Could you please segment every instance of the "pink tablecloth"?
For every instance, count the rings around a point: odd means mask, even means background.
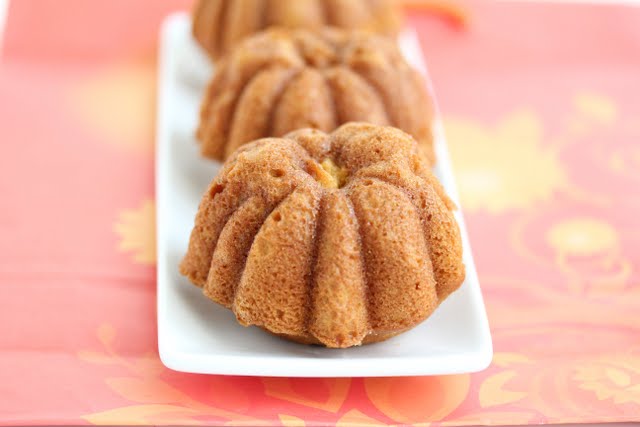
[[[438,425],[640,421],[640,10],[629,7],[491,3],[472,5],[468,29],[459,32],[441,20],[414,12],[410,21],[419,29],[440,101],[492,328],[496,357],[483,373],[440,377],[334,379],[247,378],[182,374],[165,369],[157,358],[155,310],[153,151],[155,55],[160,20],[170,11],[188,6],[180,1],[13,0],[11,4],[0,75],[0,424],[129,424],[372,425],[390,423],[431,423]]]

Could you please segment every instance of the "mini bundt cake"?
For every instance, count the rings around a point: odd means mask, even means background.
[[[232,310],[242,326],[257,325],[273,333],[295,341],[342,348],[384,340],[412,328],[427,318],[446,297],[460,286],[465,276],[459,230],[452,212],[453,205],[417,151],[416,143],[411,137],[398,129],[361,123],[348,123],[329,135],[317,130],[305,129],[288,134],[283,139],[267,138],[243,146],[229,158],[204,195],[192,230],[188,251],[179,269],[212,300]]]
[[[291,131],[308,127],[330,132],[340,125],[352,121],[358,121],[397,127],[412,135],[418,142],[429,163],[434,161],[432,142],[432,103],[427,93],[425,83],[419,73],[408,65],[396,45],[388,39],[367,33],[326,29],[317,34],[302,30],[273,29],[247,39],[220,63],[209,85],[202,104],[197,134],[203,156],[222,161],[242,144],[264,137],[280,137]]]
[[[192,28],[194,37],[212,58],[217,59],[227,52],[242,39],[272,26],[317,30],[326,26],[347,29],[365,30],[388,35],[395,35],[401,24],[401,12],[399,3],[395,0],[198,0],[194,7]]]

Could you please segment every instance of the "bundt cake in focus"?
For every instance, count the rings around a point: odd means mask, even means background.
[[[212,300],[232,310],[241,324],[259,326],[273,333],[298,342],[322,344],[328,347],[347,347],[384,340],[412,328],[427,318],[447,296],[461,285],[465,276],[459,230],[452,212],[453,204],[418,152],[416,143],[411,137],[398,129],[362,123],[348,123],[329,135],[317,130],[305,129],[291,133],[282,138],[266,138],[243,146],[228,159],[202,199],[191,235],[188,251],[179,269]]]
[[[326,26],[348,29],[360,29],[390,35],[395,35],[401,25],[401,12],[399,3],[395,0],[198,0],[195,5],[192,26],[194,37],[210,56],[217,59],[243,38],[263,30],[271,26],[317,30]]]
[[[396,45],[389,39],[363,32],[326,29],[319,33],[313,33],[303,30],[272,29],[247,39],[219,64],[207,90],[201,109],[199,127],[197,133],[203,155],[221,161],[243,144],[264,137],[280,137],[291,131],[307,127],[329,132],[345,122],[356,121],[395,126],[412,135],[417,141],[429,164],[434,162],[432,143],[432,103],[427,93],[425,83],[419,73],[408,65]]]

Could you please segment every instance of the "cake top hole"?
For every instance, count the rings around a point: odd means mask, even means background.
[[[330,189],[337,189],[341,188],[346,184],[348,177],[348,172],[345,168],[338,166],[331,158],[326,158],[320,164],[314,161],[310,162],[309,168],[309,172],[322,187]]]

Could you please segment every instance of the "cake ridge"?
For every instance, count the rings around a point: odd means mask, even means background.
[[[366,257],[364,255],[364,248],[360,220],[355,211],[351,198],[345,195],[345,199],[347,204],[348,209],[351,214],[354,221],[356,236],[355,242],[358,249],[359,258],[362,277],[362,284],[366,305],[366,333],[363,339],[372,334],[373,330],[371,326],[371,318],[368,305],[371,297],[371,285],[370,287],[371,280],[368,273]]]
[[[312,248],[311,255],[309,260],[307,276],[305,279],[307,283],[307,294],[306,299],[307,303],[305,321],[305,327],[316,339],[317,337],[311,331],[311,323],[313,319],[313,310],[312,306],[314,293],[316,290],[317,285],[316,280],[316,272],[321,242],[319,235],[324,231],[326,210],[325,209],[326,197],[327,193],[322,190],[318,206],[315,222],[313,227]]]
[[[329,131],[337,126],[335,112],[330,110],[330,92],[320,72],[313,68],[304,68],[289,84],[282,95],[278,104],[273,106],[274,115],[272,132],[277,135],[283,135],[297,129],[312,127],[325,131]],[[309,85],[315,89],[309,90]]]
[[[362,182],[363,186],[357,186],[350,192],[349,197],[354,206],[356,216],[363,225],[360,232],[363,244],[363,254],[368,270],[371,274],[370,291],[370,297],[368,301],[369,320],[373,330],[389,330],[389,307],[396,305],[398,309],[399,320],[393,322],[399,327],[406,327],[404,323],[411,320],[404,315],[414,309],[411,304],[416,302],[416,297],[403,300],[398,292],[406,280],[402,280],[403,276],[412,266],[408,264],[404,264],[405,272],[396,275],[391,285],[391,279],[388,275],[388,271],[403,254],[398,251],[397,232],[399,228],[399,217],[391,221],[385,220],[387,214],[397,210],[397,205],[404,207],[410,202],[406,196],[392,186],[383,182],[373,180]],[[381,203],[384,198],[387,202]],[[406,235],[401,237],[410,237]]]
[[[194,281],[199,287],[203,287],[206,282],[207,275],[201,278],[204,260],[202,260],[203,255],[205,260],[212,256],[220,234],[224,225],[228,221],[228,217],[236,210],[241,201],[237,201],[226,208],[221,210],[223,216],[215,215],[212,209],[212,202],[219,194],[223,194],[227,187],[222,183],[214,180],[205,193],[205,195],[200,205],[196,219],[196,227],[198,227],[198,222],[203,222],[201,217],[207,217],[207,219],[213,219],[214,228],[213,233],[208,236],[205,233],[204,227],[200,230],[199,238],[189,243],[189,250],[191,251],[191,245],[196,246],[192,249],[200,255],[195,261],[195,266],[189,266],[185,258],[180,266],[180,271]],[[222,186],[222,190],[214,195],[210,195],[210,190],[218,186]],[[206,266],[206,271],[209,271],[210,261]],[[203,227],[201,223],[199,227]]]
[[[238,280],[238,282],[235,287],[233,297],[235,301],[239,285],[244,275],[246,268],[246,261],[250,253],[259,232],[263,225],[261,225],[252,236],[251,241],[249,245],[244,258],[244,262],[242,266]],[[291,196],[296,189],[294,188],[274,204],[270,205],[266,212],[264,214],[264,220],[266,220],[287,198]]]
[[[324,0],[316,0],[319,6],[319,8],[321,12],[322,21],[324,25],[331,25],[329,13],[329,8],[328,3]]]
[[[384,110],[385,116],[388,121],[390,126],[397,126],[397,121],[393,113],[391,113],[392,109],[388,104],[388,94],[379,87],[377,83],[370,81],[372,80],[363,74],[362,70],[352,69],[351,71],[356,75],[362,79],[365,84],[382,100],[384,101],[381,103]]]
[[[282,230],[282,223],[291,220],[285,215],[280,219],[276,216],[281,214],[279,210],[272,211],[256,236],[248,256],[244,274],[237,291],[234,306],[236,317],[242,324],[266,327],[275,332],[289,334],[299,334],[303,332],[305,320],[308,312],[308,304],[305,278],[309,273],[309,260],[302,262],[301,258],[309,255],[313,243],[312,236],[307,234],[309,226],[314,227],[317,218],[320,195],[309,188],[299,187],[284,200],[279,208],[290,205],[296,208],[289,211],[290,216],[303,216],[302,222],[295,224],[302,235],[296,236],[288,230]],[[266,303],[255,297],[259,290],[269,293],[280,293]],[[297,302],[297,307],[285,313],[283,304],[290,301]],[[292,253],[291,246],[295,243],[302,243],[301,253]],[[299,209],[306,202],[312,202],[312,211]],[[274,258],[287,261],[285,265],[278,265]],[[286,287],[284,291],[273,287],[276,283],[281,287]],[[291,321],[284,324],[283,316],[288,316]],[[271,260],[266,262],[260,263],[261,260]],[[282,277],[288,274],[294,277]],[[252,280],[255,274],[257,280]]]
[[[389,173],[388,169],[385,171],[380,171],[380,175],[368,175],[364,174],[363,177],[374,178],[390,184],[403,191],[411,200],[413,205],[420,216],[424,230],[428,252],[433,255],[433,249],[441,246],[440,241],[432,238],[432,227],[434,227],[434,220],[431,213],[426,210],[430,205],[442,203],[444,207],[449,207],[446,202],[448,198],[445,194],[445,200],[438,192],[434,186],[425,186],[423,190],[418,192],[411,188],[412,184],[408,182],[401,175]],[[442,280],[443,270],[437,265],[433,265],[433,274],[436,280],[437,285],[436,290],[439,296],[443,295],[446,296],[449,292],[442,293]],[[418,175],[412,172],[412,178],[419,179],[423,179]],[[452,241],[460,238],[459,233],[451,238]],[[443,218],[439,221],[435,221],[435,225],[447,220]],[[422,205],[422,214],[418,202]]]
[[[273,101],[273,106],[269,110],[267,114],[267,125],[266,134],[270,136],[273,132],[273,129],[275,116],[276,106],[280,104],[282,97],[292,80],[296,78],[300,73],[303,69],[296,69],[293,73],[278,92]]]
[[[348,93],[348,91],[362,88],[369,99],[368,104],[374,117],[369,120],[372,124],[387,125],[392,125],[387,108],[384,102],[380,102],[381,96],[378,90],[366,80],[362,76],[350,69],[334,67],[325,70],[325,77],[331,86],[334,93],[345,92],[349,95],[354,96],[354,93]],[[352,121],[358,121],[360,120],[346,117],[344,113],[340,113],[339,108],[335,104],[336,110],[338,113],[339,121],[344,123]],[[339,79],[352,79],[347,85],[340,85]],[[382,120],[375,118],[376,110],[382,113]],[[345,103],[346,101],[349,97],[345,97]]]
[[[255,140],[250,133],[247,137],[247,132],[258,129],[259,133],[258,138],[265,134],[270,134],[272,129],[273,121],[272,117],[274,109],[270,105],[277,105],[290,82],[299,74],[300,70],[289,70],[279,67],[268,67],[256,73],[251,80],[247,82],[237,100],[234,110],[230,119],[230,129],[227,129],[227,137],[228,141],[225,151],[227,156],[248,139]],[[254,120],[254,123],[244,123],[237,117],[240,117],[238,110],[242,112],[241,107],[246,104],[254,108],[258,101],[264,103],[267,111],[262,117],[266,116],[263,124],[255,123],[256,118],[260,118],[261,114],[254,111],[245,114],[247,121]],[[283,80],[277,80],[271,88],[276,90],[266,95],[260,94],[256,87],[264,79],[274,76]]]
[[[406,183],[402,183],[385,177],[365,175],[361,178],[365,178],[376,180],[391,185],[403,193],[410,201],[410,203],[416,214],[420,219],[420,223],[422,228],[422,233],[425,243],[425,245],[428,256],[425,261],[429,263],[429,268],[427,269],[428,275],[434,280],[436,294],[440,297],[438,290],[438,280],[433,262],[431,260],[433,255],[432,250],[432,246],[429,233],[429,224],[423,213],[418,206],[415,194],[407,187]],[[413,177],[417,178],[419,177],[415,176]]]
[[[234,211],[222,229],[215,249],[212,255],[212,260],[210,265],[206,283],[204,290],[206,295],[229,309],[233,301],[246,264],[246,260],[255,236],[259,230],[262,223],[270,211],[269,206],[265,199],[261,195],[257,195],[248,198]],[[240,236],[235,239],[227,238],[227,234],[231,234],[235,232],[236,223],[232,221],[243,215],[245,210],[251,209],[251,203],[258,203],[258,208],[263,207],[262,211],[257,218],[258,223],[255,232],[250,228],[245,228],[240,232]],[[226,265],[235,261],[238,268],[232,272],[233,277],[227,277],[226,283],[232,288],[230,292],[224,289],[225,278],[220,269],[228,271],[229,267],[224,264],[220,266],[221,250],[231,251],[231,256],[226,257]],[[249,238],[244,246],[240,246],[242,237]]]
[[[350,200],[346,195],[335,189],[325,191],[323,200],[319,231],[316,236],[317,242],[317,250],[313,273],[314,284],[310,291],[312,308],[309,314],[307,329],[312,337],[319,342],[329,346],[347,346],[356,344],[364,338],[369,332],[369,314],[367,304],[367,290],[364,278],[363,258],[360,244],[354,240],[356,261],[351,257],[340,257],[336,259],[327,258],[335,254],[331,247],[332,239],[336,236],[328,226],[328,219],[331,214],[330,204],[336,200],[343,202],[349,215],[344,228],[337,235],[342,236],[353,232],[354,237],[358,237],[357,219],[350,206]],[[332,334],[331,327],[333,323],[345,318],[345,314],[355,313],[355,318],[351,319],[351,323],[356,329],[346,336],[342,333]],[[343,305],[341,312],[339,307],[330,304],[330,298],[326,295],[328,291],[333,291],[333,298],[338,294],[344,294],[351,286],[352,297],[348,306]],[[325,280],[332,275],[326,271],[327,264],[334,267],[341,262],[339,273],[344,282],[339,283],[335,280],[329,283]],[[355,272],[360,275],[359,280],[349,280],[349,266],[353,267],[353,262],[357,262]],[[348,244],[348,240],[339,239],[344,244]],[[315,309],[318,307],[326,307],[323,311]],[[328,290],[327,285],[333,288]]]

